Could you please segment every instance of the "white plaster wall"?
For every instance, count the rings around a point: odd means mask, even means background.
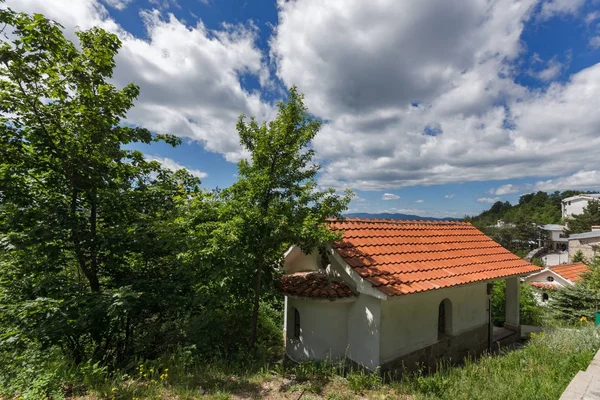
[[[437,331],[439,305],[442,300],[449,299],[452,304],[452,321],[450,334],[455,335],[481,326],[488,323],[486,283],[480,283],[436,290],[404,296],[397,296],[381,302],[381,335],[380,352],[381,364],[390,361],[395,358],[426,346],[432,345],[438,341],[438,329]],[[446,313],[450,312],[447,308]]]
[[[291,251],[287,256],[284,263],[283,268],[287,273],[291,273],[309,271],[318,270],[319,268],[317,261],[319,256],[318,249],[313,250],[310,254],[304,254],[299,247],[294,247]]]
[[[587,206],[589,201],[588,199],[581,198],[579,199],[571,200],[569,205],[569,201],[563,204],[563,218],[568,217],[574,215],[579,215],[583,213],[583,209]]]
[[[548,270],[544,270],[538,274],[527,276],[529,277],[524,278],[524,281],[529,282],[538,282],[551,283],[546,279],[549,277],[555,278],[553,282],[563,286],[569,284],[566,280]]]
[[[287,297],[285,321],[286,352],[294,361],[302,361],[310,359],[317,360],[322,360],[329,357],[334,360],[344,358],[348,345],[348,309],[353,303],[346,300],[329,301],[304,298]],[[298,309],[300,316],[300,339],[294,339],[294,308]]]
[[[552,241],[559,241],[563,240],[564,241],[565,239],[560,237],[560,235],[564,232],[560,231],[551,231],[551,235],[550,236]]]
[[[380,365],[380,350],[381,300],[361,293],[356,301],[350,306],[348,317],[348,357],[355,362],[371,370],[375,370],[376,367]]]
[[[550,299],[552,299],[554,295],[555,291],[553,290],[545,290],[534,287],[532,287],[534,296],[537,304],[540,306],[547,307],[549,303]],[[543,293],[549,294],[548,295],[548,299],[547,301],[543,301]]]

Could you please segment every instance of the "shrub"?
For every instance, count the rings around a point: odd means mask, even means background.
[[[541,325],[545,314],[545,309],[537,305],[533,290],[529,284],[520,284],[520,319],[522,324],[535,325]],[[492,293],[492,315],[493,323],[498,326],[502,326],[505,320],[505,301],[506,283],[504,279],[499,281],[494,281]]]

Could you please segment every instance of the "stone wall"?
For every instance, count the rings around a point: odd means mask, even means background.
[[[600,246],[600,238],[596,238],[578,239],[569,239],[569,260],[571,261],[576,253],[581,250],[584,256],[588,260],[594,260],[594,250],[591,246]]]
[[[454,336],[447,336],[434,344],[409,353],[401,356],[381,366],[381,373],[385,374],[389,373],[392,377],[400,375],[404,371],[413,371],[420,368],[431,369],[435,369],[437,363],[443,360],[446,360],[452,363],[460,363],[466,356],[476,357],[482,354],[488,347],[488,324],[473,329]]]

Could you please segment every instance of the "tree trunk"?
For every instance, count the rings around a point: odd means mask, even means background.
[[[97,272],[88,267],[84,254],[81,248],[80,235],[77,218],[77,209],[78,191],[77,187],[73,185],[71,200],[71,235],[74,247],[74,251],[76,255],[81,270],[89,283],[91,291],[96,293],[100,292],[100,287]]]
[[[257,269],[255,285],[254,292],[254,300],[252,316],[251,321],[251,332],[250,339],[248,345],[248,349],[253,349],[256,340],[259,308],[260,304],[261,287],[262,271],[264,261],[261,256],[257,263]]]

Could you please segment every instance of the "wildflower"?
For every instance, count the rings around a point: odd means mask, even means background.
[[[583,315],[580,319],[581,322],[587,322],[587,318],[584,316]]]
[[[112,389],[112,392],[116,392],[117,390],[117,388],[116,387],[112,387],[111,391]]]

